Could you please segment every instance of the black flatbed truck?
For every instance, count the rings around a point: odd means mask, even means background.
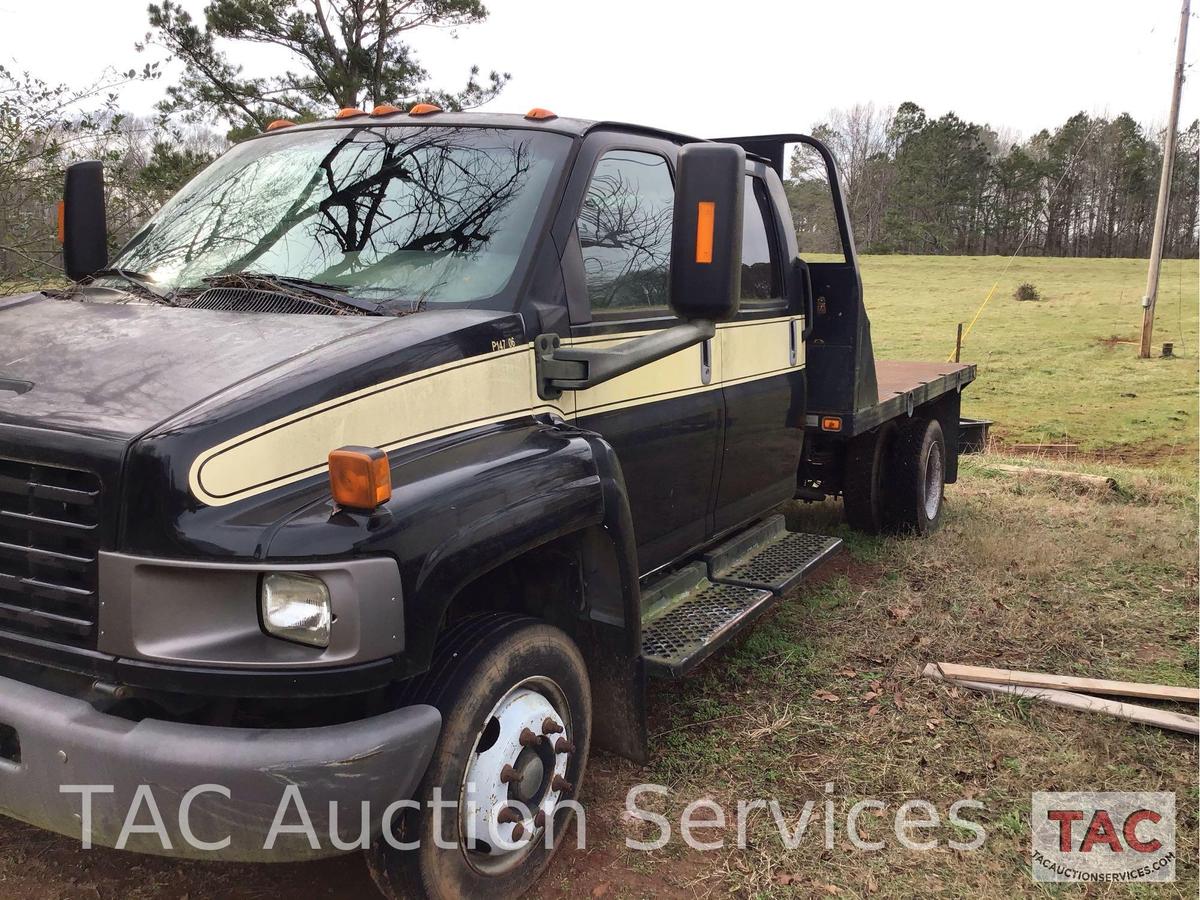
[[[60,787],[101,783],[112,789],[90,797],[92,842],[114,846],[139,785],[155,787],[171,846],[152,834],[132,834],[129,849],[202,858],[291,861],[340,851],[286,832],[267,851],[263,839],[288,785],[300,791],[317,834],[327,834],[330,804],[340,809],[339,834],[356,836],[359,803],[369,803],[369,867],[388,895],[469,896],[525,890],[551,859],[543,835],[562,835],[592,746],[644,760],[646,675],[682,676],[768,609],[838,547],[837,538],[789,533],[774,510],[784,501],[842,495],[853,527],[926,533],[940,522],[944,484],[956,480],[959,393],[976,375],[972,365],[875,362],[851,232],[831,154],[818,140],[796,134],[703,141],[640,126],[529,115],[454,114],[417,107],[350,110],[308,126],[282,122],[230,151],[175,196],[110,263],[105,245],[102,173],[96,163],[70,169],[64,197],[64,263],[76,287],[0,298],[0,813],[79,837],[80,798]],[[782,180],[786,142],[810,145],[825,158],[845,259],[806,263],[798,251]],[[427,806],[436,790],[452,799],[441,820]],[[218,783],[229,795],[188,793]]]

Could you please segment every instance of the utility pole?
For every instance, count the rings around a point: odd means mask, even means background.
[[[1173,164],[1182,84],[1184,79],[1185,53],[1188,25],[1190,14],[1190,0],[1183,0],[1179,33],[1177,41],[1177,54],[1171,103],[1164,150],[1146,291],[1142,300],[1143,312],[1139,357],[1145,359],[1150,357],[1155,307],[1159,277]]]

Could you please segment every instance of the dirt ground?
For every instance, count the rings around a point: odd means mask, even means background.
[[[587,849],[563,848],[538,888],[540,897],[780,897],[1045,896],[1030,877],[1029,816],[1033,790],[1167,790],[1177,794],[1178,880],[1153,890],[1154,897],[1197,896],[1197,744],[1192,738],[1102,717],[966,692],[921,678],[923,664],[937,660],[1180,684],[1197,682],[1197,577],[1195,488],[1116,468],[1119,491],[1082,491],[1066,483],[996,476],[973,460],[961,482],[948,490],[947,526],[930,540],[865,539],[845,531],[832,504],[789,508],[791,527],[837,533],[847,541],[841,557],[742,640],[683,682],[651,685],[652,758],[645,768],[596,753],[583,790],[589,837]],[[358,857],[284,867],[185,863],[104,850],[84,851],[68,840],[0,818],[0,898],[144,898],[371,897],[373,886]],[[735,825],[698,834],[703,840],[727,839],[724,850],[694,851],[677,834],[683,806],[707,797],[732,814],[739,798],[777,798],[791,825],[805,800],[834,801],[841,823],[832,851],[823,846],[819,819],[796,849],[784,848],[770,815],[761,811],[748,821],[746,849],[734,848]],[[948,825],[932,831],[940,845],[931,851],[910,851],[889,838],[891,818],[900,802],[923,797],[943,812],[957,799],[977,800],[984,808],[965,815],[985,829],[985,844],[975,852],[949,849],[948,840],[967,834]],[[665,785],[671,794],[639,805],[662,811],[675,826],[671,842],[654,853],[630,850],[624,840],[652,836],[654,828],[625,814],[625,793],[641,781]],[[886,809],[860,819],[860,836],[886,841],[881,851],[855,851],[843,833],[849,805],[877,797]],[[1147,896],[1112,885],[1087,896]]]

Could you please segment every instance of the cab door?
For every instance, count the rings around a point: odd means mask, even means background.
[[[713,373],[713,342],[705,342],[575,395],[577,425],[601,434],[617,451],[625,479],[638,547],[640,573],[644,574],[666,565],[702,544],[713,535],[712,509],[724,421],[723,397]],[[603,347],[679,323],[669,309],[668,274],[674,197],[673,164],[675,145],[629,134],[591,135],[583,146],[567,196],[574,199],[572,218],[566,233],[563,267],[571,313],[571,344]]]
[[[782,239],[782,229],[766,166],[755,163],[746,177],[743,217],[742,305],[735,320],[718,326],[719,354],[725,417],[721,469],[715,512],[715,530],[721,533],[753,519],[794,496],[804,433],[805,397],[803,324],[797,297],[789,300],[789,279],[784,265],[786,241]]]

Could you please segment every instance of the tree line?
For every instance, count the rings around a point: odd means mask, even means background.
[[[1015,140],[1011,132],[965,121],[952,111],[934,119],[915,103],[905,102],[894,110],[879,110],[868,104],[832,112],[812,133],[830,145],[840,165],[844,191],[859,252],[878,253],[1077,256],[1086,257],[1148,257],[1162,162],[1162,136],[1125,113],[1110,119],[1078,113],[1054,129],[1044,129],[1024,140]],[[1198,203],[1200,199],[1200,123],[1197,119],[1178,132],[1163,253],[1169,257],[1196,257],[1198,248]],[[791,157],[788,187],[796,220],[812,223],[808,251],[836,251],[836,237],[828,226],[829,212],[820,207],[825,191],[818,165],[797,149]]]

